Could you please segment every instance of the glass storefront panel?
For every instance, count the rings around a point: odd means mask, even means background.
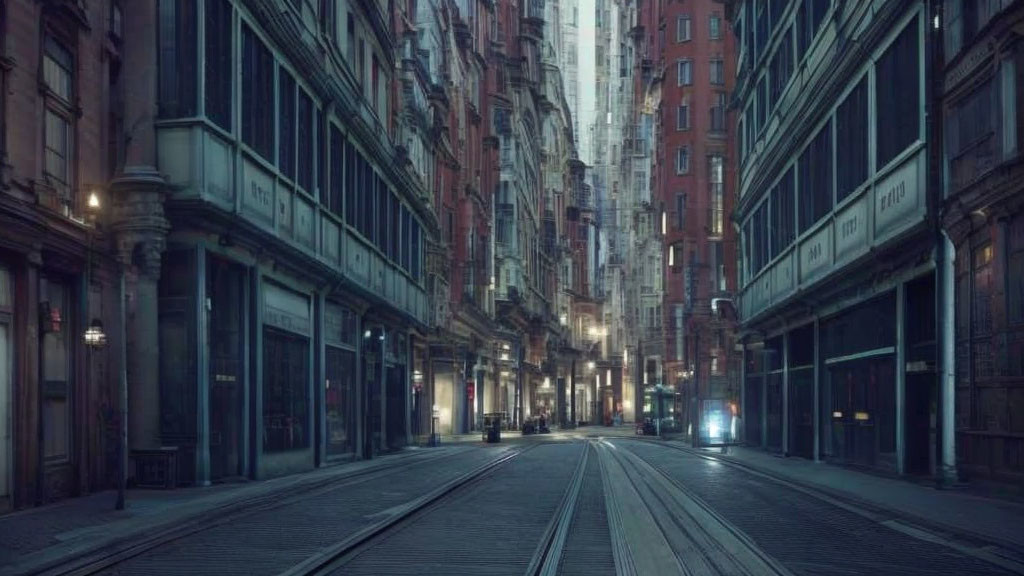
[[[325,404],[326,408],[326,451],[328,455],[349,454],[355,450],[354,436],[356,376],[355,353],[344,349],[328,346],[326,352]]]
[[[309,340],[303,337],[265,326],[263,337],[263,446],[264,452],[277,452],[308,448],[310,444],[309,431]]]

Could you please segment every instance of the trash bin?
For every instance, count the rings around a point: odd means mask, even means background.
[[[500,413],[490,413],[484,415],[484,427],[483,425],[484,440],[489,443],[496,443],[500,442],[501,436],[501,427],[502,419]]]

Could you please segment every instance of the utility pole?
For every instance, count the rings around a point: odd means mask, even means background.
[[[693,383],[694,385],[694,410],[695,414],[694,419],[694,424],[691,436],[691,443],[694,448],[699,448],[700,420],[700,382],[699,378],[700,356],[699,354],[700,334],[699,328],[695,330]]]

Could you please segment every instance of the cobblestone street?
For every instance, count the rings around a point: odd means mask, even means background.
[[[500,445],[489,445],[466,437],[433,450],[413,450],[373,462],[343,465],[313,484],[251,485],[264,491],[264,498],[229,508],[230,488],[179,490],[161,511],[120,518],[84,502],[75,513],[53,506],[2,518],[3,574],[593,574],[1024,574],[1024,561],[1018,548],[1024,506],[914,486],[905,499],[954,510],[958,499],[975,498],[975,514],[989,514],[989,523],[1004,523],[1004,538],[984,539],[978,526],[941,527],[938,520],[872,509],[869,493],[838,495],[836,491],[786,479],[783,468],[755,467],[741,458],[694,450],[682,442],[631,437],[626,429],[583,429],[529,437],[508,434]],[[159,523],[160,517],[203,500],[214,513]],[[101,538],[130,525],[137,531],[114,542]],[[845,483],[858,486],[859,473],[846,471]],[[799,460],[780,461],[798,467]]]

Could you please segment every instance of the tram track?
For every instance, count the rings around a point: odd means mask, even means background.
[[[518,480],[530,476],[529,471],[547,462],[537,454],[534,462],[523,462],[521,455],[528,452],[562,449],[553,444],[533,444],[507,457],[476,469],[441,487],[365,530],[326,549],[284,572],[279,576],[305,576],[329,574],[405,574],[438,573],[440,563],[445,574],[472,573],[499,573],[553,576],[557,574],[565,544],[574,517],[589,456],[589,443],[583,442],[583,449],[571,472],[563,490],[542,489],[523,516],[536,516],[516,519],[514,528],[506,524],[507,533],[480,533],[481,526],[493,525],[479,514],[480,500],[488,500],[493,491],[500,493],[502,508],[510,511],[515,509],[516,487],[523,488]],[[493,546],[506,535],[515,546],[508,547],[505,554],[496,553]],[[516,466],[517,457],[524,470],[509,469],[502,471],[508,478],[497,478],[498,469]],[[529,536],[540,532],[534,547],[527,546]],[[539,511],[553,503],[554,511],[545,517]],[[481,569],[477,559],[487,566]]]
[[[130,538],[126,538],[93,551],[86,551],[47,565],[16,568],[9,572],[13,575],[32,574],[47,576],[85,576],[115,570],[134,559],[191,537],[200,537],[205,533],[265,512],[269,512],[342,490],[382,480],[392,476],[410,472],[425,466],[433,466],[446,461],[471,454],[471,449],[452,449],[442,454],[402,456],[394,462],[353,471],[312,483],[284,494],[277,491],[225,505],[168,527],[164,527]]]
[[[790,571],[675,478],[640,456],[602,440],[600,444],[610,526],[614,544],[616,572],[621,575],[654,573],[756,575],[793,576]]]

